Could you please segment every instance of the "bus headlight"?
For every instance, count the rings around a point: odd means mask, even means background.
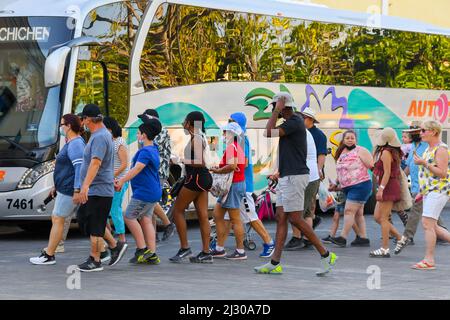
[[[27,170],[21,179],[17,187],[17,189],[23,189],[32,188],[33,186],[36,182],[38,180],[45,175],[53,171],[54,171],[55,165],[55,161],[49,161],[38,165],[32,168]]]

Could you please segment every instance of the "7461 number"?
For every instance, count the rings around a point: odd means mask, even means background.
[[[19,199],[6,199],[6,200],[8,203],[8,209],[14,208],[16,209],[20,209],[24,210],[29,209],[33,210],[33,200]]]

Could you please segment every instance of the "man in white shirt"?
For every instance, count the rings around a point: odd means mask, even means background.
[[[305,219],[308,224],[312,227],[313,225],[314,212],[313,211],[313,200],[315,203],[317,194],[319,189],[320,183],[320,177],[318,168],[317,157],[317,153],[315,144],[314,139],[311,133],[306,129],[307,141],[307,165],[310,171],[309,178],[309,183],[305,189],[304,206],[303,218]],[[284,249],[288,251],[293,251],[298,250],[304,248],[309,241],[302,238],[301,232],[296,227],[292,226],[293,235],[290,241],[286,245]]]

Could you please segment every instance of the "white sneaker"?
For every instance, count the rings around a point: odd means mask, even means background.
[[[52,265],[56,263],[55,256],[49,256],[44,250],[39,257],[34,257],[29,259],[30,263],[34,264],[35,265]]]

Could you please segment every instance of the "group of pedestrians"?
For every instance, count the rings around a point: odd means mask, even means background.
[[[188,140],[182,160],[185,170],[185,179],[175,199],[172,224],[159,204],[169,175],[171,150],[169,133],[162,127],[157,111],[150,109],[139,116],[142,121],[137,133],[139,149],[132,159],[128,169],[128,153],[117,120],[102,116],[97,105],[86,105],[80,118],[69,113],[61,118],[60,133],[67,141],[57,157],[54,176],[55,187],[50,193],[56,197],[52,220],[53,224],[47,248],[37,257],[29,259],[32,264],[54,264],[58,246],[67,233],[67,222],[75,213],[81,230],[90,237],[91,248],[88,260],[78,266],[81,271],[101,271],[105,262],[112,266],[119,262],[127,249],[125,224],[136,242],[136,250],[129,263],[160,264],[157,252],[156,215],[163,221],[165,240],[177,230],[181,247],[169,261],[179,263],[188,258],[191,263],[212,263],[214,259],[243,260],[248,259],[244,247],[245,230],[243,224],[248,222],[263,240],[263,250],[259,257],[272,258],[269,262],[255,268],[256,273],[281,274],[283,269],[281,262],[282,250],[297,250],[313,245],[319,254],[322,267],[317,276],[326,275],[336,263],[338,256],[325,248],[324,242],[346,248],[351,229],[356,233],[351,246],[369,246],[364,215],[364,205],[376,189],[375,221],[381,226],[382,243],[380,248],[369,252],[370,257],[390,257],[389,241],[392,236],[396,241],[395,254],[399,254],[406,246],[411,244],[421,216],[427,247],[425,258],[412,267],[416,269],[435,269],[434,250],[437,238],[450,242],[450,235],[439,217],[450,196],[449,149],[440,139],[442,128],[436,120],[413,124],[404,134],[403,140],[410,144],[403,148],[393,128],[384,128],[378,132],[374,154],[357,143],[356,131],[346,130],[335,153],[337,180],[330,180],[329,190],[337,194],[337,203],[330,234],[321,241],[313,231],[320,221],[315,215],[316,198],[324,173],[325,158],[328,153],[325,134],[315,126],[319,121],[310,107],[297,113],[292,95],[281,91],[274,96],[272,103],[273,110],[264,132],[265,138],[279,138],[278,167],[268,178],[277,182],[276,220],[277,226],[274,241],[257,216],[253,196],[253,169],[251,161],[251,148],[246,132],[247,119],[243,113],[233,113],[222,130],[225,146],[221,162],[216,166],[211,166],[205,127],[205,116],[197,110],[187,115],[182,125]],[[404,197],[402,175],[411,176],[411,191],[414,199],[411,211],[406,216],[404,208],[398,210],[405,218],[405,230],[403,236],[393,225],[390,218],[393,209]],[[229,177],[230,181],[227,192],[218,198],[214,208],[214,216],[217,232],[217,241],[211,246],[211,229],[208,217],[208,193],[216,182],[213,176]],[[189,244],[185,214],[192,202],[195,208],[200,226],[201,242],[200,252],[194,255]],[[231,228],[234,232],[236,248],[227,254],[225,243]],[[127,208],[122,213],[122,202],[129,183],[131,184],[132,196]],[[293,237],[286,243],[289,222],[292,226]],[[342,214],[344,218],[341,234],[336,236]],[[80,136],[84,131],[90,134],[87,142]],[[113,223],[116,239],[108,222],[110,217]]]
[[[379,131],[375,141],[376,146],[373,155],[366,149],[357,145],[356,134],[352,129],[345,131],[341,142],[335,154],[337,177],[336,182],[330,184],[329,190],[337,192],[338,203],[329,236],[323,239],[324,242],[332,243],[340,247],[346,247],[349,234],[352,228],[357,236],[351,246],[370,246],[370,241],[366,237],[366,231],[364,215],[364,205],[370,197],[374,188],[368,171],[373,170],[376,200],[374,218],[381,228],[382,240],[381,247],[370,252],[369,256],[375,258],[391,258],[389,241],[392,237],[397,243],[393,254],[399,254],[407,245],[414,244],[413,238],[421,217],[425,233],[426,249],[425,258],[411,267],[422,270],[435,269],[434,250],[437,239],[450,243],[450,235],[439,217],[450,197],[450,177],[449,158],[450,152],[448,146],[441,141],[442,126],[436,121],[427,121],[423,123],[415,122],[407,129],[403,131],[405,142],[411,142],[411,146],[402,146],[394,129],[388,127]],[[403,235],[392,225],[391,216],[395,205],[400,202],[408,203],[409,191],[412,195],[412,207],[398,209],[405,226]],[[340,236],[335,236],[339,223],[339,217],[343,209],[344,223]],[[411,190],[408,190],[406,176],[410,175]],[[411,209],[406,215],[405,209]],[[408,152],[406,158],[404,152]]]

